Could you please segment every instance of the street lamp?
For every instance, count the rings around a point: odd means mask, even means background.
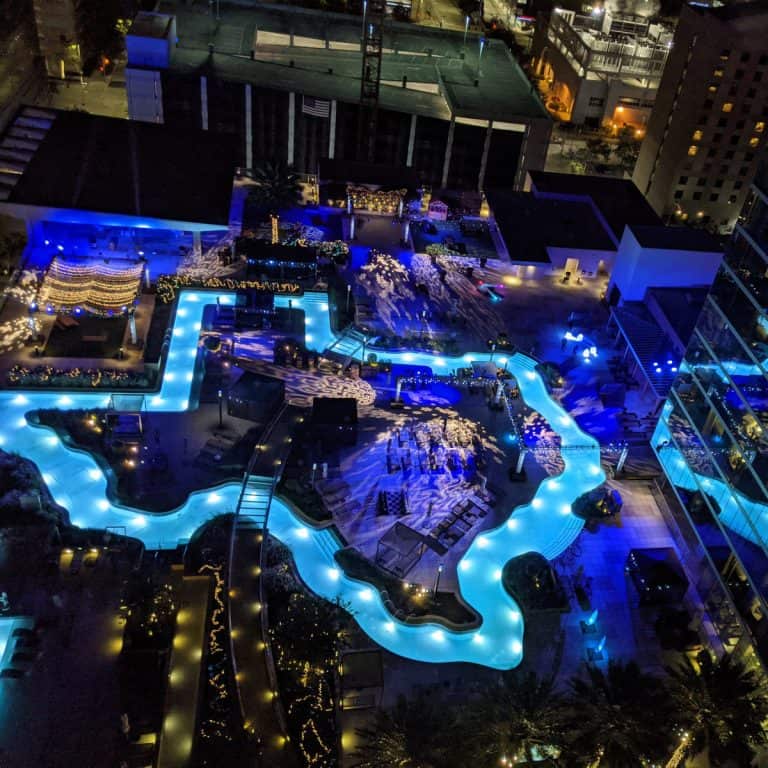
[[[434,587],[434,594],[436,595],[438,591],[442,570],[443,572],[443,563],[440,563],[437,569]]]
[[[351,284],[347,284],[346,306],[346,312],[348,315],[349,311],[350,300],[351,288]]]
[[[219,388],[218,393],[219,417],[219,428],[223,427],[223,390]]]

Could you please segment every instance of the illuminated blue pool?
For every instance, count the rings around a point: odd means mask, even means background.
[[[563,474],[543,481],[530,503],[509,510],[509,518],[499,527],[476,537],[460,562],[458,576],[462,596],[483,618],[479,629],[459,633],[449,631],[436,624],[407,625],[392,618],[376,591],[341,574],[332,556],[338,545],[329,532],[309,527],[280,497],[274,500],[270,514],[270,531],[290,548],[303,581],[317,594],[349,603],[358,623],[369,636],[394,653],[417,660],[432,662],[465,661],[503,669],[517,665],[522,658],[523,621],[518,606],[503,590],[500,574],[507,560],[525,552],[538,551],[551,560],[570,545],[582,528],[583,522],[571,513],[571,502],[603,481],[598,442],[581,431],[573,419],[549,395],[532,359],[518,353],[508,358],[496,355],[494,359],[516,376],[524,401],[545,417],[562,438]],[[106,478],[90,455],[67,447],[51,431],[28,424],[24,413],[39,408],[83,408],[107,406],[110,395],[80,392],[67,394],[0,392],[1,444],[35,461],[57,502],[69,510],[74,524],[83,527],[116,527],[144,541],[147,548],[172,548],[187,538],[208,518],[235,509],[240,484],[230,483],[192,494],[184,505],[172,513],[158,515],[114,504],[106,498]],[[165,373],[159,394],[148,399],[148,410],[181,411],[197,405],[190,402],[203,308],[217,300],[216,294],[185,290],[180,294]],[[320,349],[333,342],[326,294],[309,293],[292,303],[306,312],[308,343]],[[428,366],[438,373],[447,373],[470,362],[490,360],[489,352],[473,353],[454,358],[416,352],[388,354],[393,362]],[[224,293],[217,296],[222,305],[233,302],[234,294]],[[276,297],[276,305],[287,305],[288,298]]]

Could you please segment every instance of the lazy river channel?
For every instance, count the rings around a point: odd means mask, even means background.
[[[302,579],[315,593],[331,600],[339,598],[348,604],[361,628],[376,642],[398,655],[424,662],[471,662],[504,670],[519,665],[523,654],[523,620],[518,606],[502,587],[502,569],[509,559],[529,551],[539,552],[551,560],[568,547],[580,532],[584,523],[571,512],[571,502],[603,481],[598,442],[580,430],[574,420],[549,395],[532,359],[518,352],[507,359],[496,356],[517,379],[525,403],[540,413],[561,437],[564,472],[541,482],[531,502],[510,509],[505,523],[476,537],[458,564],[458,579],[462,597],[483,618],[478,629],[454,632],[435,623],[407,624],[392,617],[375,589],[344,575],[332,556],[340,546],[329,531],[311,527],[278,496],[273,499],[269,517],[269,532],[290,548]],[[56,502],[69,510],[73,525],[96,528],[116,527],[143,541],[148,548],[174,548],[212,516],[236,507],[241,484],[232,482],[192,494],[180,508],[167,514],[155,514],[113,503],[107,497],[107,479],[91,455],[66,446],[53,431],[29,424],[25,414],[40,408],[79,409],[107,407],[109,393],[4,391],[0,391],[0,445],[36,462]],[[159,394],[147,397],[146,408],[151,411],[183,411],[197,406],[189,398],[195,378],[202,375],[197,360],[203,307],[216,302],[232,304],[235,294],[185,290],[179,296],[167,361]],[[291,299],[293,306],[305,310],[308,345],[323,350],[333,343],[326,294],[310,293]],[[485,351],[449,358],[419,352],[386,354],[394,362],[428,367],[440,375],[472,361],[488,361],[491,353]],[[288,297],[275,297],[276,306],[287,306]]]

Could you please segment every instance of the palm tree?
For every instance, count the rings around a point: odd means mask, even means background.
[[[514,672],[504,672],[497,684],[486,686],[478,703],[471,707],[464,723],[465,742],[471,751],[474,766],[498,766],[500,759],[524,757],[528,763],[533,763],[535,756],[553,758],[559,753],[563,735],[562,726],[564,721],[563,698],[555,693],[552,678],[540,678],[533,672],[524,675]]]
[[[568,742],[563,752],[568,758],[567,765],[574,765],[607,768],[640,768],[668,753],[669,737],[667,731],[669,701],[659,679],[642,672],[635,662],[626,663],[610,661],[606,671],[588,664],[586,677],[575,677],[570,682],[569,706],[566,727]]]
[[[356,768],[448,768],[460,765],[455,748],[454,716],[452,710],[433,697],[422,695],[412,700],[400,697],[393,710],[379,710],[372,726],[356,729],[362,743],[354,755]]]
[[[253,169],[251,176],[256,185],[249,192],[250,198],[258,208],[271,215],[277,214],[281,209],[293,207],[302,201],[302,193],[298,175],[282,160],[272,159]]]
[[[708,753],[710,765],[717,766],[727,764],[729,760],[736,765],[748,765],[753,756],[752,747],[767,745],[768,741],[762,725],[768,718],[768,691],[762,677],[730,654],[726,654],[718,661],[713,661],[709,654],[704,654],[698,672],[688,662],[668,670],[670,676],[668,686],[682,728],[686,733],[684,741],[667,764],[668,768],[676,767],[685,756],[704,752]]]

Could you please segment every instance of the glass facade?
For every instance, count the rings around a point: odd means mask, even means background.
[[[677,515],[682,534],[695,544],[692,549],[698,562],[690,564],[699,577],[696,585],[725,648],[756,654],[768,668],[768,219],[768,157],[764,159],[699,320],[654,434],[653,446],[684,511]]]

